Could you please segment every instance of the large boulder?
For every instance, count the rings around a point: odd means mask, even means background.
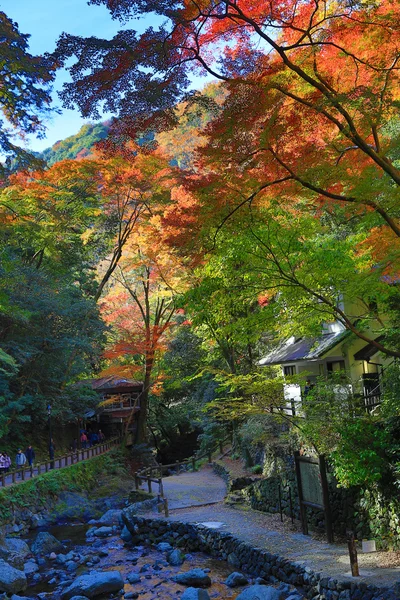
[[[236,600],[281,600],[282,596],[282,592],[273,587],[269,586],[261,585],[253,585],[246,589],[237,596]]]
[[[0,558],[4,560],[14,567],[14,568],[22,570],[25,558],[30,552],[28,545],[24,541],[17,538],[5,538],[0,541]]]
[[[32,553],[37,554],[49,555],[53,552],[57,554],[66,550],[61,542],[48,532],[39,532],[36,538],[31,547]]]
[[[183,573],[180,573],[172,578],[173,581],[182,585],[189,586],[197,588],[205,588],[211,586],[211,579],[202,569],[196,568]]]
[[[13,567],[6,562],[0,558],[0,592],[5,592],[10,594],[14,594],[23,591],[27,588],[27,580],[24,572],[20,570]]]
[[[121,517],[122,511],[117,509],[109,509],[102,515],[98,521],[100,523],[107,525],[117,525],[121,524]]]
[[[62,600],[69,600],[75,596],[81,595],[91,599],[101,595],[109,594],[117,592],[124,588],[124,582],[120,572],[118,571],[109,571],[107,572],[93,571],[87,574],[77,577],[70,586],[61,592],[61,596]]]
[[[10,551],[21,555],[25,558],[29,553],[30,555],[30,550],[28,544],[24,541],[18,538],[11,538],[5,537],[3,545]]]
[[[99,528],[98,528],[93,531],[93,534],[94,536],[102,538],[110,536],[113,534],[113,530],[112,527],[107,526],[103,526]]]
[[[232,572],[225,581],[225,583],[227,586],[232,588],[245,585],[248,584],[248,580],[246,576],[245,577],[242,573],[236,572]]]
[[[201,589],[190,587],[185,590],[181,597],[181,600],[210,600],[210,597],[207,591],[203,589]]]

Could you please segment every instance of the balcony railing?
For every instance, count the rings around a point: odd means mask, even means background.
[[[102,406],[103,412],[109,413],[122,410],[129,411],[135,408],[140,408],[140,402],[138,397],[134,398],[121,398],[120,400],[104,399],[107,403]]]

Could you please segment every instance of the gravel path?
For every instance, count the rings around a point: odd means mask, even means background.
[[[212,472],[209,466],[197,473],[186,473],[164,479],[164,490],[171,509],[169,520],[200,523],[228,532],[258,548],[263,548],[309,567],[313,570],[338,579],[350,579],[380,586],[389,586],[400,580],[400,565],[382,569],[381,565],[400,564],[398,553],[375,553],[367,554],[359,553],[360,578],[351,578],[347,547],[340,544],[328,544],[322,541],[300,533],[298,522],[293,526],[287,517],[282,524],[279,515],[272,515],[247,508],[228,506],[222,502],[226,489],[224,482]]]
[[[203,505],[223,501],[226,495],[226,485],[224,481],[213,472],[212,468],[207,466],[198,472],[185,472],[180,474],[167,477],[163,480],[164,494],[168,501],[170,509],[183,508]]]

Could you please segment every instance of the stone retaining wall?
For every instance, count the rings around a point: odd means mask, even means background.
[[[282,511],[287,517],[291,516],[289,496],[288,490],[291,490],[293,513],[295,519],[300,520],[300,514],[297,485],[294,471],[289,468],[283,471],[281,475],[260,479],[242,477],[233,480],[229,473],[221,463],[213,462],[213,470],[227,482],[229,492],[236,490],[242,490],[242,495],[251,508],[264,512],[275,514],[280,512],[279,501],[279,485],[281,490]],[[331,479],[329,483],[330,493],[330,502],[334,532],[338,535],[345,536],[348,529],[354,530],[359,539],[368,538],[370,533],[365,517],[359,505],[359,490],[355,488],[348,489],[338,488],[335,481]],[[322,510],[307,508],[307,519],[311,529],[325,529],[324,514]]]
[[[290,561],[280,556],[259,548],[254,548],[249,544],[236,538],[232,534],[210,529],[201,525],[179,522],[172,522],[162,519],[140,517],[135,514],[129,506],[122,514],[123,521],[133,537],[133,542],[137,544],[149,543],[156,544],[162,541],[189,551],[201,551],[219,559],[226,560],[234,567],[256,577],[261,577],[271,583],[285,582],[299,587],[305,593],[307,598],[314,600],[397,600],[400,596],[400,585],[394,588],[379,588],[362,582],[354,583],[349,580],[341,581],[315,573],[309,568]]]

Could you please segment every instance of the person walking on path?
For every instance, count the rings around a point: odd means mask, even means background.
[[[35,452],[32,446],[33,445],[29,445],[25,452],[25,455],[27,460],[30,467],[32,467],[35,459]]]
[[[55,449],[55,445],[53,439],[51,438],[49,445],[49,449],[50,467],[52,469],[54,469],[54,461]]]
[[[2,474],[6,472],[6,459],[5,454],[1,452],[0,455],[0,478]]]
[[[86,431],[83,431],[80,438],[81,446],[81,448],[86,449],[88,440],[87,436],[85,432]]]
[[[19,468],[23,468],[25,465],[27,461],[25,454],[23,453],[21,449],[18,449],[16,456],[16,463],[17,469]],[[21,475],[19,472],[18,477],[22,476]]]
[[[5,463],[5,472],[8,473],[10,469],[12,461],[11,462],[11,457],[5,452],[4,451]]]

